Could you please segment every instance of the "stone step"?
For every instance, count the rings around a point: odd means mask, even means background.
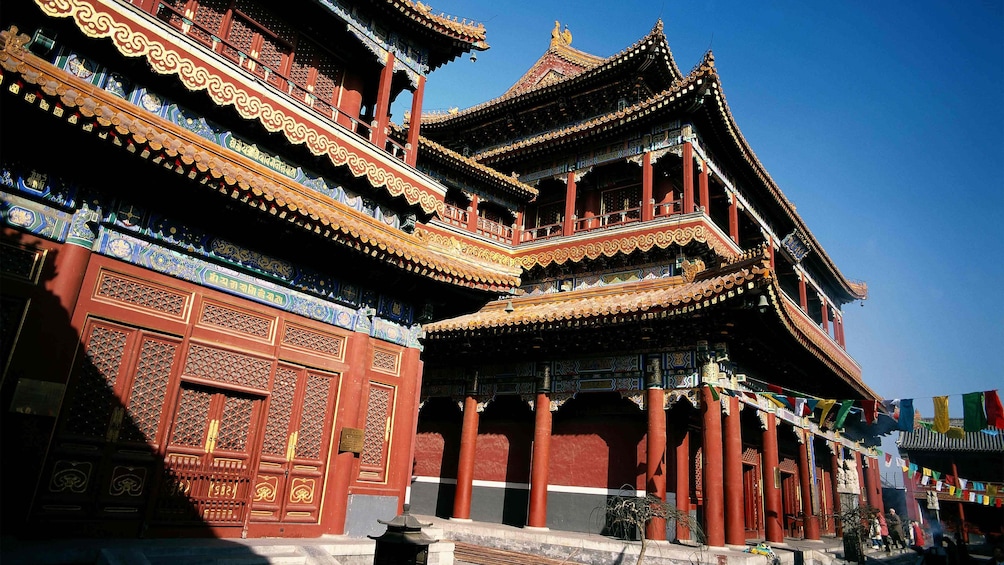
[[[454,554],[455,560],[460,563],[468,563],[474,565],[569,565],[569,561],[550,559],[542,556],[473,545],[460,542],[455,542]]]

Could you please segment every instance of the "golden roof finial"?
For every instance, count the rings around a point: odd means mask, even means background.
[[[561,45],[570,45],[572,40],[572,35],[566,24],[563,32],[561,28],[560,22],[556,20],[555,25],[551,33],[551,37],[550,46],[555,47]]]

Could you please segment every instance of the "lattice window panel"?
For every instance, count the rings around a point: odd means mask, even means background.
[[[699,447],[696,452],[693,464],[694,490],[700,496],[703,491],[703,448]]]
[[[199,323],[212,325],[267,340],[271,337],[275,318],[257,315],[229,308],[216,304],[208,302],[204,304]]]
[[[194,20],[197,25],[206,31],[203,31],[194,27],[188,33],[206,44],[211,45],[212,40],[209,34],[213,34],[219,37],[221,25],[228,7],[228,0],[200,0],[196,10]]]
[[[784,458],[779,463],[779,467],[781,471],[792,474],[797,474],[797,465],[794,460],[789,458]]]
[[[316,460],[321,459],[321,451],[327,412],[327,404],[331,383],[330,377],[313,374],[307,374],[307,387],[304,396],[299,434],[296,450],[296,457]]]
[[[314,59],[317,52],[317,48],[312,41],[302,38],[298,42],[289,73],[291,80],[302,88],[306,89],[310,83],[310,72],[314,65]]]
[[[203,447],[205,435],[212,393],[197,389],[183,388],[180,399],[171,440],[171,444],[194,447]]]
[[[283,344],[313,351],[331,356],[338,359],[343,358],[344,337],[318,332],[298,326],[287,324],[284,329],[282,340]]]
[[[144,283],[137,280],[103,272],[95,295],[120,302],[168,314],[179,317],[183,316],[186,311],[190,295],[176,292]]]
[[[255,400],[249,397],[235,396],[228,396],[225,400],[223,413],[220,420],[216,449],[220,449],[236,451],[245,451]]]
[[[362,465],[372,468],[383,468],[385,462],[384,455],[390,422],[389,413],[391,397],[391,389],[371,383],[369,395],[364,434],[364,445],[360,460]]]
[[[317,71],[317,76],[314,88],[314,94],[320,99],[326,102],[335,103],[335,92],[342,79],[342,68],[334,58],[322,52],[319,53],[316,65]]]
[[[399,373],[400,354],[382,349],[374,349],[371,368],[376,371],[397,376]]]
[[[23,297],[6,295],[0,295],[0,372],[4,369],[13,349],[28,307],[28,299]]]
[[[191,344],[189,350],[184,371],[186,375],[265,390],[268,388],[269,377],[271,370],[271,361],[237,353],[195,344]]]
[[[112,411],[117,402],[113,391],[122,360],[129,332],[114,328],[99,326],[94,326],[88,339],[84,360],[77,370],[73,399],[69,412],[66,427],[66,432],[91,437],[103,437],[106,433]]]
[[[277,369],[270,399],[264,439],[262,453],[277,456],[285,456],[291,416],[296,388],[298,372],[285,367],[281,367]]]
[[[225,49],[235,60],[239,58],[239,55],[234,49],[246,55],[250,55],[254,39],[256,35],[255,30],[251,25],[242,18],[234,17],[231,21],[230,28],[226,39],[232,46]]]
[[[605,214],[637,207],[640,201],[640,188],[636,187],[626,187],[621,189],[605,191],[602,195],[601,214]]]
[[[23,248],[5,243],[0,243],[0,270],[5,276],[35,283],[45,255],[44,251]]]
[[[744,464],[754,465],[758,464],[759,460],[759,452],[754,448],[745,448],[742,454],[742,460]]]
[[[128,405],[129,423],[124,425],[119,436],[121,440],[151,443],[156,441],[163,406],[174,359],[179,344],[148,338],[143,343]]]
[[[538,210],[536,227],[544,226],[558,223],[563,220],[563,203],[553,203],[555,204],[542,205]]]

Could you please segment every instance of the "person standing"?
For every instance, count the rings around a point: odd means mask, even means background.
[[[887,518],[886,517],[891,544],[900,548],[906,548],[901,518],[897,514],[894,508],[890,508]]]

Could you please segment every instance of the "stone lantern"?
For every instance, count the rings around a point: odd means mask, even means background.
[[[428,565],[428,546],[436,541],[422,532],[422,528],[432,524],[422,524],[409,514],[410,505],[404,504],[403,513],[390,521],[377,520],[380,524],[387,525],[387,530],[380,537],[368,536],[376,541],[373,565]]]

